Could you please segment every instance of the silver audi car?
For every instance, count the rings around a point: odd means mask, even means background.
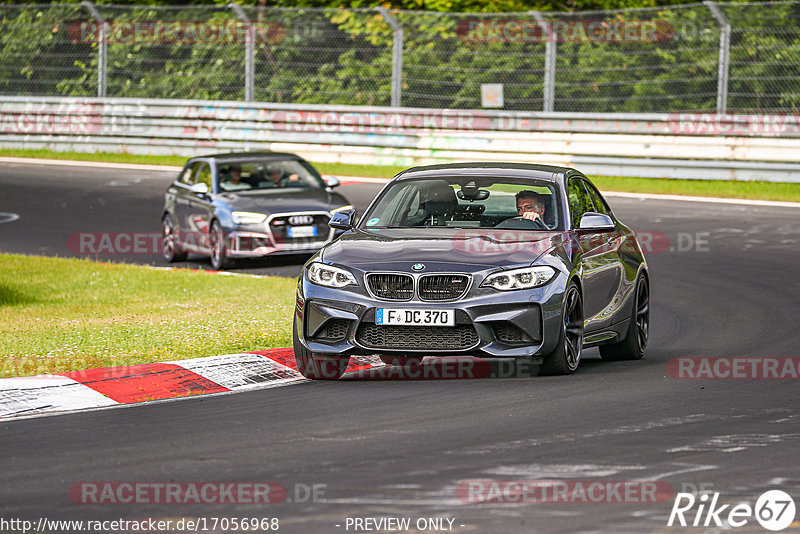
[[[353,208],[344,197],[333,190],[340,183],[336,178],[323,179],[310,163],[293,154],[262,152],[247,152],[205,156],[190,159],[166,192],[162,220],[162,248],[165,259],[170,262],[183,261],[191,252],[210,256],[212,267],[218,270],[228,268],[236,258],[251,258],[277,254],[312,253],[333,240],[338,232],[328,225],[331,215],[338,209]]]

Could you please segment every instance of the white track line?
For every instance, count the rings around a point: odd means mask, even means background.
[[[132,164],[94,161],[62,160],[31,158],[5,157],[0,157],[0,163],[31,164],[69,166],[85,167],[104,168],[131,170],[145,170],[167,172],[179,172],[183,167],[178,167],[162,165]]]
[[[603,195],[611,197],[632,198],[646,200],[680,201],[695,202],[733,204],[751,206],[783,207],[792,208],[800,208],[800,203],[795,202],[775,201],[713,197],[703,197],[661,194],[618,192],[603,191]]]

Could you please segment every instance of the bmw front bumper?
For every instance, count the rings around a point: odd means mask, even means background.
[[[405,301],[386,301],[367,295],[364,287],[343,289],[329,288],[310,283],[303,275],[298,283],[295,317],[300,342],[313,353],[328,356],[391,354],[399,356],[444,356],[465,355],[495,358],[510,358],[531,357],[535,360],[555,349],[564,325],[561,316],[563,295],[567,277],[561,273],[543,287],[526,290],[500,291],[473,285],[465,297],[455,301],[437,302],[415,300]],[[437,310],[450,309],[455,311],[455,326],[402,326],[376,325],[375,318],[377,308],[391,308]]]

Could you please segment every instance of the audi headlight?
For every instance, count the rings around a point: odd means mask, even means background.
[[[554,268],[547,266],[534,266],[497,272],[488,276],[481,285],[481,287],[491,287],[497,290],[505,291],[523,289],[528,289],[541,286],[547,283],[555,276],[556,272]]]
[[[258,213],[239,211],[232,212],[232,218],[235,224],[258,224],[262,223],[267,219],[267,215]]]
[[[357,285],[354,275],[346,270],[321,263],[316,262],[311,264],[307,270],[307,278],[309,282],[326,287],[341,288],[351,284]]]

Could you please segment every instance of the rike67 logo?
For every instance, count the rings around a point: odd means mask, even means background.
[[[794,522],[796,509],[792,497],[782,490],[771,490],[762,494],[757,500],[754,507],[747,503],[725,504],[719,503],[719,491],[710,495],[706,493],[702,494],[698,497],[690,493],[677,493],[668,521],[667,526],[698,527],[706,527],[713,526],[721,528],[736,528],[745,526],[754,519],[765,529],[772,531],[782,531]]]

